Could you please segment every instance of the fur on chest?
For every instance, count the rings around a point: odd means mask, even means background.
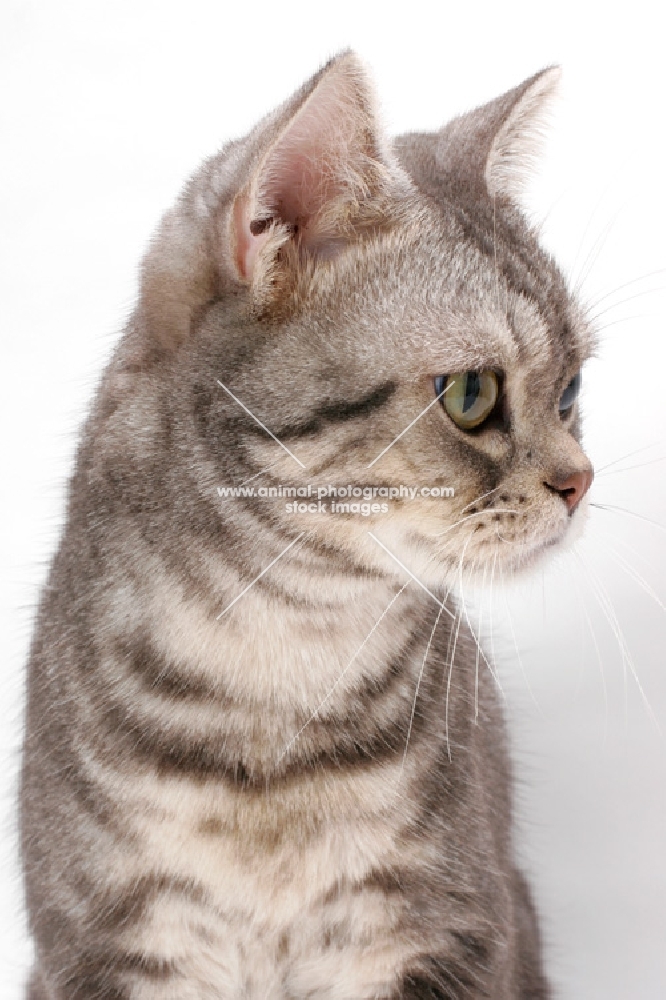
[[[216,996],[280,1000],[287,997],[388,996],[401,967],[423,947],[412,939],[409,901],[397,889],[398,870],[423,869],[434,847],[406,834],[415,811],[401,799],[399,766],[382,774],[325,776],[320,783],[244,800],[216,786],[198,787],[190,783],[137,780],[131,864],[141,871],[143,858],[151,858],[151,870],[168,873],[168,880],[147,906],[140,928],[130,931],[131,945],[146,954],[158,955],[184,978],[184,997]],[[140,1000],[166,995],[152,992],[154,984],[141,984]]]

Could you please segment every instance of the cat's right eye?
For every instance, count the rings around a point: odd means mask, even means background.
[[[470,371],[435,377],[435,391],[447,413],[458,427],[464,430],[469,430],[480,426],[491,414],[495,408],[499,395],[499,381],[495,372],[490,369],[480,371]]]

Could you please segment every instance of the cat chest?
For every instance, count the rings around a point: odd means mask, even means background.
[[[211,996],[265,1000],[332,996],[330,983],[337,983],[335,996],[376,997],[380,983],[390,983],[408,957],[409,945],[400,943],[400,928],[404,921],[404,904],[398,895],[388,896],[377,885],[377,872],[398,863],[396,831],[389,815],[367,807],[373,800],[366,794],[365,808],[352,817],[346,815],[339,795],[337,818],[332,815],[335,802],[329,800],[329,814],[318,817],[292,800],[277,808],[274,801],[261,807],[232,808],[224,793],[182,788],[180,802],[173,802],[173,788],[162,798],[160,818],[140,823],[141,855],[151,866],[172,875],[170,887],[152,900],[141,929],[141,950],[161,956],[189,982],[211,991]],[[148,984],[141,998],[152,998]]]

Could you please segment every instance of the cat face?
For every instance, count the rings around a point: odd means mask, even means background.
[[[528,150],[557,74],[548,70],[488,105],[451,123],[440,134],[404,136],[390,147],[378,130],[369,87],[356,59],[350,55],[339,56],[244,142],[220,154],[194,182],[173,218],[168,219],[144,270],[144,307],[153,335],[171,343],[180,382],[191,387],[192,447],[205,448],[211,487],[215,477],[230,486],[255,478],[265,487],[307,489],[312,493],[296,510],[283,496],[272,498],[271,517],[290,531],[371,571],[395,571],[400,561],[427,585],[453,580],[462,569],[484,574],[498,566],[514,571],[530,564],[579,523],[593,470],[581,447],[578,394],[581,368],[593,349],[593,335],[554,262],[542,249],[515,204],[520,165]],[[408,490],[389,499],[385,508],[367,513],[359,505],[381,507],[386,491]],[[321,494],[322,488],[356,489],[356,496]],[[167,322],[164,303],[178,301]],[[174,334],[174,315],[184,320]]]

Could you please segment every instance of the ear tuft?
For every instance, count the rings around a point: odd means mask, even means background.
[[[561,75],[560,67],[554,66],[544,70],[519,88],[519,95],[496,134],[488,153],[485,168],[485,177],[487,189],[491,197],[504,196],[517,200],[533,171],[534,163],[541,150],[549,105],[556,93]]]

